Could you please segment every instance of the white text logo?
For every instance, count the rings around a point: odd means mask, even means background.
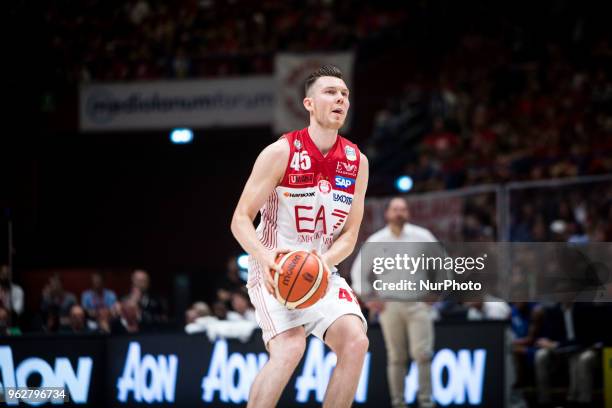
[[[228,354],[228,343],[224,340],[218,340],[215,344],[207,374],[202,380],[202,386],[203,392],[202,401],[211,403],[214,399],[214,394],[218,391],[220,400],[224,402],[242,403],[247,401],[250,388],[257,374],[263,367],[268,359],[267,354],[263,353],[248,353],[244,356],[236,352]]]
[[[87,403],[87,399],[91,375],[93,364],[93,360],[89,357],[79,357],[77,367],[76,374],[68,358],[64,357],[57,357],[53,367],[43,359],[36,357],[31,357],[23,360],[16,368],[13,361],[12,351],[9,346],[0,346],[0,372],[2,375],[2,383],[0,383],[0,388],[28,388],[28,378],[33,374],[37,374],[42,378],[39,387],[55,387],[66,388],[70,395],[70,401],[79,404]],[[18,399],[7,399],[7,405],[19,405]]]
[[[176,378],[178,365],[178,359],[176,355],[158,355],[157,358],[150,354],[141,355],[141,348],[139,343],[135,342],[130,342],[122,376],[118,381],[117,385],[118,391],[118,400],[122,402],[127,402],[129,393],[133,392],[133,397],[136,402],[145,402],[149,403],[158,402],[174,402]]]

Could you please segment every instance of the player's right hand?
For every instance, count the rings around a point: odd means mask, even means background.
[[[291,251],[287,249],[277,249],[275,250],[264,250],[261,255],[257,257],[257,261],[261,264],[264,270],[268,272],[263,274],[264,276],[264,285],[267,291],[273,296],[275,292],[275,283],[273,278],[274,272],[278,271],[281,275],[283,272],[279,264],[275,263],[280,254],[281,256]]]

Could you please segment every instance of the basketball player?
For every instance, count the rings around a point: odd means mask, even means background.
[[[231,227],[233,234],[250,257],[248,289],[270,358],[253,382],[247,407],[263,408],[276,406],[283,390],[303,355],[306,336],[313,334],[323,340],[338,356],[337,364],[327,388],[323,407],[335,408],[350,407],[354,398],[367,348],[366,321],[354,296],[345,280],[338,275],[335,266],[351,254],[355,245],[363,214],[364,200],[368,178],[368,161],[353,143],[337,134],[344,122],[349,108],[349,92],[338,67],[326,65],[311,74],[306,80],[303,104],[310,117],[309,127],[286,134],[263,150],[258,157],[235,210]],[[314,305],[305,309],[287,310],[273,295],[273,281],[269,271],[281,269],[275,262],[277,254],[298,249],[316,252],[331,272],[327,294]],[[256,231],[252,222],[261,209],[261,221]]]

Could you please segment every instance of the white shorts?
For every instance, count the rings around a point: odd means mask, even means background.
[[[361,311],[358,301],[345,279],[336,274],[332,274],[329,284],[329,288],[325,296],[312,306],[304,309],[289,310],[275,298],[267,292],[263,283],[257,278],[250,280],[247,285],[249,296],[256,310],[256,319],[262,330],[262,335],[265,346],[275,336],[290,329],[301,326],[305,328],[306,336],[312,334],[324,341],[325,332],[335,320],[344,315],[354,314],[362,320],[365,330],[367,330],[367,322]]]

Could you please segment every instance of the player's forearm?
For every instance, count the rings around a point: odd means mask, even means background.
[[[353,252],[357,239],[357,234],[350,232],[342,233],[330,248],[323,256],[323,258],[328,266],[336,266],[345,259]]]
[[[258,238],[251,218],[247,215],[239,214],[235,214],[232,220],[231,226],[231,230],[234,236],[244,250],[250,255],[256,256],[266,249]]]

